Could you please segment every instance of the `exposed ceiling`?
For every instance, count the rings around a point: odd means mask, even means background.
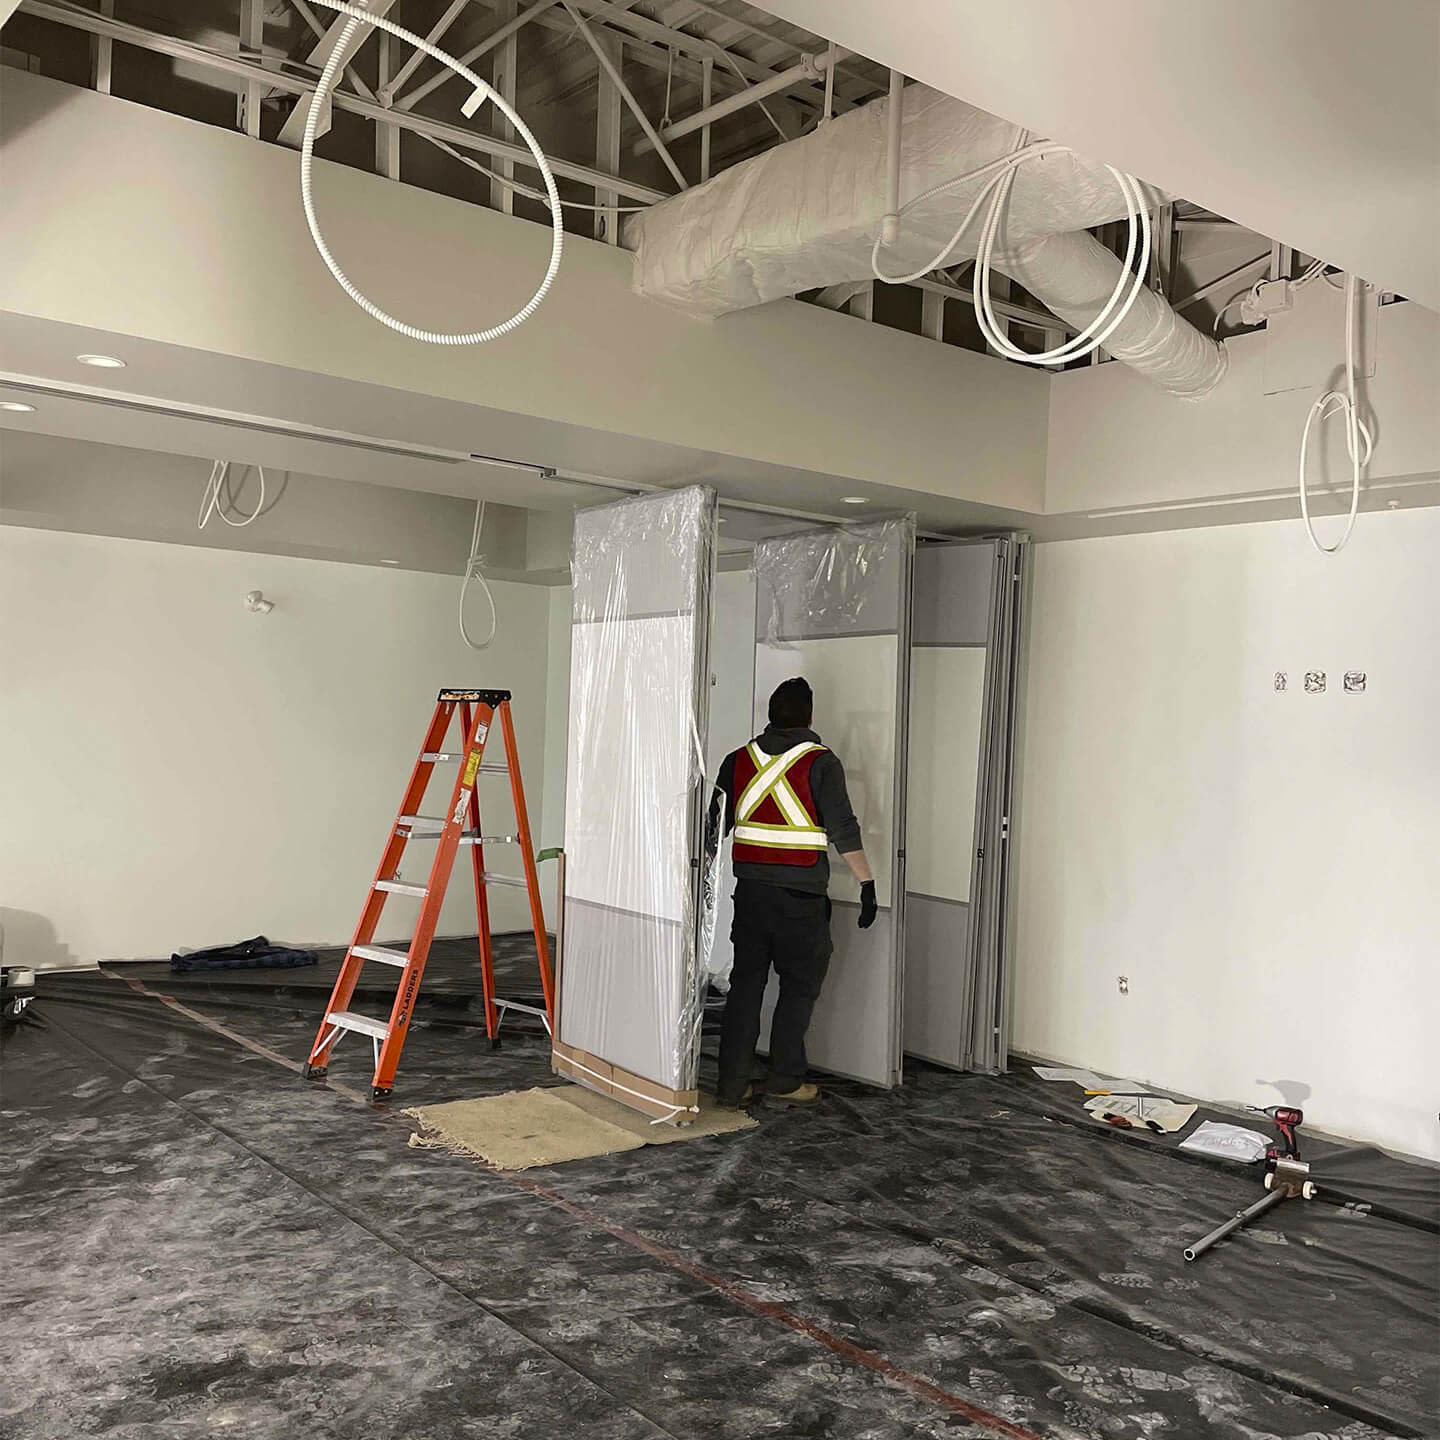
[[[616,57],[635,104],[660,126],[778,75],[835,41],[861,52],[840,61],[830,102],[840,110],[883,94],[890,60],[917,77],[1074,143],[1213,207],[1181,200],[1169,214],[1170,248],[1154,279],[1204,327],[1237,286],[1230,273],[1272,249],[1266,226],[1303,217],[1295,174],[1329,195],[1391,121],[1373,116],[1333,153],[1327,117],[1310,115],[1310,133],[1250,136],[1249,168],[1230,176],[1237,199],[1264,191],[1242,226],[1225,219],[1226,167],[1195,171],[1198,189],[1178,179],[1192,148],[1174,136],[1239,135],[1232,113],[1217,122],[1195,88],[1202,76],[1215,82],[1217,37],[1240,20],[1228,0],[1176,39],[1174,7],[1141,7],[1149,22],[1123,25],[1124,42],[1082,62],[1112,31],[1059,7],[1046,34],[1032,7],[995,11],[957,43],[950,23],[978,9],[962,0],[882,6],[847,0],[770,0],[777,17],[738,0],[572,0],[595,36]],[[915,507],[924,528],[954,533],[1017,526],[1045,538],[1265,518],[1291,513],[1288,499],[1257,497],[1254,506],[1193,506],[1181,512],[1037,517],[891,487],[865,486],[868,513],[844,508],[837,478],[571,426],[568,435],[525,416],[6,314],[0,318],[0,385],[37,405],[34,414],[0,414],[0,425],[54,438],[207,462],[216,454],[292,473],[318,497],[330,481],[559,513],[633,489],[706,481],[734,500],[760,504],[783,488],[790,508],[823,519]],[[70,0],[26,0],[3,30],[3,61],[275,143],[293,143],[297,96],[312,84],[325,11],[286,0],[115,0],[113,21]],[[462,54],[496,40],[518,12],[532,19],[476,61],[512,92],[548,152],[569,166],[567,228],[613,240],[613,216],[594,212],[609,176],[628,204],[674,192],[674,181],[565,8],[494,0],[404,0],[390,13],[428,34]],[[398,130],[364,114],[365,100],[405,63],[398,46],[387,62],[373,39],[355,61],[330,131],[317,148],[324,157],[493,208],[544,219],[544,207],[473,167],[530,180],[496,157],[488,111],[465,131],[455,82],[427,62],[400,78],[396,107],[423,128]],[[815,126],[828,104],[824,79],[801,75],[749,107],[672,142],[672,157],[692,182]],[[1340,29],[1287,48],[1269,85],[1314,110],[1314,75],[1361,75],[1415,5],[1387,6],[1351,55]],[[964,303],[942,307],[939,331],[925,329],[919,289],[877,286],[807,298],[858,317],[976,351],[985,348]],[[1372,172],[1371,199],[1412,182],[1433,132],[1420,122]],[[1349,230],[1391,235],[1404,211],[1340,205]],[[732,510],[730,547],[795,522]],[[129,366],[117,374],[76,373],[76,353],[121,348]],[[1165,48],[1172,50],[1163,75],[1139,80],[1121,64]],[[437,536],[434,547],[405,561],[420,568],[450,568],[449,541]],[[107,532],[162,535],[174,522],[157,508],[155,521]],[[353,540],[353,558],[385,563],[379,539]],[[475,456],[543,462],[561,473],[486,464]],[[463,140],[442,150],[423,126],[455,128]],[[1401,65],[1400,85],[1425,72],[1423,55]],[[1289,171],[1286,146],[1305,150],[1309,168]],[[1297,69],[1297,54],[1326,59],[1309,78]],[[1251,74],[1249,47],[1223,89]],[[1279,98],[1237,98],[1244,116]],[[1347,78],[1334,118],[1339,125],[1354,94]],[[1109,0],[1117,20],[1134,21],[1134,6]],[[1023,61],[981,59],[1024,45]],[[293,535],[275,548],[324,544]],[[1319,178],[1311,172],[1329,155],[1336,167]],[[1017,319],[1016,338],[1042,334]],[[1277,246],[1274,264],[1294,262]]]
[[[1432,0],[1268,0],[1208,0],[1203,4],[1157,3],[1153,0],[1032,0],[1004,5],[989,0],[764,0],[764,9],[793,24],[821,27],[835,40],[993,113],[1063,142],[1436,310],[1440,307],[1440,10]]]

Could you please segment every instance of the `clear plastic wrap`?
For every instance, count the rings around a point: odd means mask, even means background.
[[[708,639],[716,533],[715,493],[693,487],[598,507],[576,516],[572,554],[572,657],[566,816],[567,882],[564,949],[555,1040],[556,1069],[661,1119],[686,1107],[684,1096],[695,1089],[705,972],[697,945],[704,739],[708,701]]]
[[[865,524],[828,527],[765,540],[756,548],[757,642],[772,646],[795,640],[897,632],[901,627],[901,610],[907,602],[905,576],[914,548],[916,518],[909,514]]]

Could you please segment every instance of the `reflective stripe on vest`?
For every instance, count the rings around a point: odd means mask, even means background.
[[[752,741],[747,748],[756,773],[737,800],[734,838],[737,843],[777,849],[825,851],[829,842],[826,832],[818,827],[814,817],[808,813],[788,781],[788,771],[803,757],[826,747],[807,741],[775,756],[768,756]],[[751,818],[767,796],[775,801],[783,817],[783,823],[773,824],[757,822]]]

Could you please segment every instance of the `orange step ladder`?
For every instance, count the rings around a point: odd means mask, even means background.
[[[336,1042],[349,1031],[370,1037],[374,1051],[373,1099],[382,1100],[392,1093],[396,1071],[458,848],[468,846],[472,858],[487,1033],[494,1047],[504,1011],[512,1009],[538,1015],[551,1031],[554,1006],[552,971],[534,854],[524,798],[509,691],[485,689],[442,689],[396,820],[312,1047],[305,1072],[311,1078],[325,1077]],[[499,885],[527,888],[545,1009],[496,998],[487,887]],[[400,969],[399,985],[388,1021],[371,1018],[348,1009],[367,960]],[[515,816],[515,835],[483,835],[475,783],[482,773],[508,773]],[[423,903],[408,951],[372,944],[389,894],[420,897]],[[444,816],[426,816],[419,812],[435,766],[457,761],[459,768]],[[517,844],[522,852],[524,878],[488,872],[484,864],[485,845]],[[403,880],[399,870],[410,843],[439,840],[425,880]],[[497,716],[507,759],[486,764],[483,754]],[[460,749],[447,751],[443,743],[457,714],[462,735]]]

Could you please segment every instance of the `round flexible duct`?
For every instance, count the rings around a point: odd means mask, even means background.
[[[1225,376],[1227,365],[1225,347],[1184,321],[1158,293],[1145,288],[1104,344],[1104,350],[1170,392],[1185,399],[1199,399],[1209,394]],[[1045,236],[995,255],[993,265],[1025,288],[1054,314],[1078,329],[1090,324],[1111,295],[1123,270],[1119,258],[1084,231]]]

